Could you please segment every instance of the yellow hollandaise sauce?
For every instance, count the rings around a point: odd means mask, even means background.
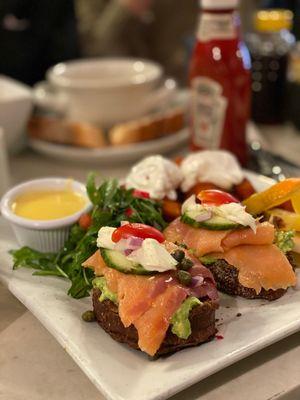
[[[24,193],[15,198],[11,208],[16,215],[25,218],[35,220],[51,220],[63,218],[71,215],[83,209],[87,203],[87,199],[82,194],[66,189],[64,190],[47,190],[35,191]]]

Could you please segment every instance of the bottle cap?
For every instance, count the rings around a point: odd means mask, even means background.
[[[268,9],[266,10],[261,10],[256,13],[254,17],[254,26],[257,31],[264,32],[277,32],[284,29],[290,30],[292,28],[293,20],[293,14],[290,10],[278,9]]]
[[[200,0],[200,4],[202,8],[207,9],[221,9],[219,10],[226,9],[234,9],[238,7],[239,5],[239,0]]]

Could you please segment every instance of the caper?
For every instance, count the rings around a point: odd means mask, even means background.
[[[83,321],[88,322],[94,322],[96,319],[94,311],[90,310],[86,311],[82,314],[82,317]]]
[[[184,258],[181,262],[179,266],[179,268],[186,271],[193,267],[194,264],[192,260],[187,258]]]
[[[176,249],[178,250],[175,251],[171,254],[174,259],[180,263],[184,258],[185,256],[185,254],[183,250]]]
[[[178,272],[178,278],[181,284],[186,285],[184,286],[189,286],[192,280],[192,277],[190,273],[186,271],[181,270],[179,271]]]

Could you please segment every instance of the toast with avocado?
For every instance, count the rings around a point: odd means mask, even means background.
[[[135,223],[131,224],[127,223],[118,228],[108,227],[102,227],[99,232],[97,243],[99,248],[89,259],[84,262],[83,267],[94,269],[95,277],[93,284],[93,305],[95,317],[101,327],[114,339],[120,342],[126,343],[131,347],[141,350],[153,357],[177,351],[186,347],[198,345],[213,338],[216,332],[215,323],[215,311],[218,307],[218,295],[215,282],[211,272],[196,259],[189,255],[186,250],[166,241],[162,233],[151,226]]]
[[[189,321],[191,328],[191,333],[187,339],[182,339],[172,332],[172,327],[169,327],[163,341],[155,354],[156,357],[176,352],[185,348],[199,345],[208,341],[214,338],[216,332],[215,321],[215,311],[217,307],[216,303],[211,301],[205,301],[203,304],[195,306],[189,313]],[[138,343],[139,339],[138,331],[133,325],[125,328],[122,322],[119,314],[117,305],[111,301],[107,299],[103,301],[99,300],[102,294],[98,288],[93,288],[93,308],[96,319],[100,326],[115,340],[119,342],[124,343],[137,350],[141,350]]]

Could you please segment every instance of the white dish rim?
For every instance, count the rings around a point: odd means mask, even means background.
[[[147,85],[147,84],[158,81],[163,76],[163,69],[158,63],[144,58],[133,58],[113,57],[105,59],[97,58],[89,58],[82,60],[72,60],[54,65],[54,66],[49,69],[46,74],[48,80],[55,85],[62,88],[74,90],[114,90]],[[120,65],[120,63],[131,65],[138,63],[144,64],[145,68],[149,68],[149,71],[146,75],[145,72],[138,72],[127,81],[118,80],[114,81],[111,81],[99,78],[92,79],[80,78],[74,79],[64,76],[63,74],[67,68],[81,67],[85,66],[87,69],[91,65],[96,65],[98,64],[104,66],[112,63]],[[143,76],[143,79],[137,78]]]
[[[52,143],[37,139],[29,139],[29,146],[36,152],[51,158],[67,161],[77,161],[85,164],[96,163],[100,165],[115,162],[117,157],[119,163],[137,162],[139,160],[148,155],[153,155],[158,153],[163,154],[167,154],[177,148],[184,145],[188,142],[189,133],[186,127],[178,132],[155,139],[130,145],[118,146],[112,146],[96,149],[81,148],[73,146],[68,146],[56,143]]]

